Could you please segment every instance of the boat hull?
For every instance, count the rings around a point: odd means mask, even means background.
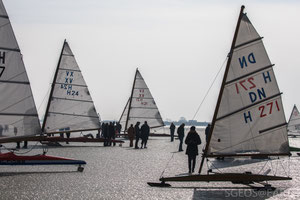
[[[1,153],[0,156],[0,165],[85,165],[86,163],[85,161],[81,160],[75,160],[67,158],[52,156],[43,155],[43,154],[28,156],[20,156],[16,155],[12,152],[7,152],[9,153]]]
[[[293,178],[287,177],[276,176],[262,175],[257,174],[239,173],[225,173],[221,174],[217,174],[197,175],[182,176],[174,177],[164,177],[160,178],[160,181],[165,182],[229,182],[241,184],[248,184],[253,182],[274,181],[286,180],[290,180]]]

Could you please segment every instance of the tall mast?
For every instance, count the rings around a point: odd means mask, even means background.
[[[204,162],[208,149],[212,134],[217,116],[218,111],[220,106],[221,100],[223,93],[225,85],[226,80],[231,62],[232,58],[233,49],[234,49],[238,33],[239,28],[240,26],[241,20],[243,16],[243,11],[245,7],[246,6],[242,5],[241,8],[234,35],[231,47],[229,54],[225,71],[223,78],[223,79],[219,94],[213,118],[212,123],[211,129],[209,134],[208,139],[202,158],[200,166],[199,173],[201,173]]]
[[[49,111],[50,104],[53,93],[54,92],[55,82],[57,78],[58,73],[60,64],[61,63],[61,59],[63,54],[64,47],[66,43],[66,39],[65,38],[64,42],[61,52],[57,66],[54,76],[53,81],[51,86],[51,90],[50,92],[48,101],[45,113],[43,122],[42,127],[42,133],[44,133],[44,131],[48,113]]]
[[[132,98],[134,90],[135,82],[136,82],[136,78],[138,70],[138,69],[137,67],[134,79],[131,93],[129,101],[128,111],[125,125],[124,133],[126,132],[128,124],[129,117],[131,105],[132,103]]]

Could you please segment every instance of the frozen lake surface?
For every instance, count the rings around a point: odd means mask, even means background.
[[[103,144],[85,144],[75,143],[58,148],[54,147],[49,147],[47,155],[53,155],[85,160],[87,163],[83,172],[77,172],[77,166],[0,166],[0,184],[1,192],[0,199],[10,200],[11,199],[40,199],[46,200],[55,199],[152,199],[265,199],[300,199],[300,167],[300,158],[294,155],[290,158],[284,159],[284,162],[262,162],[231,168],[231,172],[243,171],[264,172],[269,168],[273,169],[270,175],[276,171],[280,176],[289,173],[293,180],[287,181],[272,182],[272,186],[278,187],[275,192],[260,192],[249,190],[246,186],[227,183],[171,183],[172,188],[156,188],[148,186],[146,182],[157,182],[163,172],[163,176],[172,176],[184,174],[188,172],[187,161],[187,157],[184,152],[178,152],[178,147],[179,141],[171,142],[169,138],[163,137],[151,137],[149,141],[147,149],[137,149],[130,148],[127,139],[122,147],[117,146],[113,147],[103,147]],[[30,154],[41,153],[42,151],[41,145],[37,145]],[[293,145],[300,144],[300,139],[293,139]],[[197,157],[197,168],[199,167],[200,161],[200,156]],[[203,131],[199,131],[202,137],[202,142],[204,142]],[[208,169],[205,163],[204,168],[204,172]],[[31,147],[36,143],[30,143],[29,147]],[[14,146],[16,144],[9,144],[5,146]],[[220,169],[222,172],[230,169]],[[282,171],[282,166],[285,167]]]

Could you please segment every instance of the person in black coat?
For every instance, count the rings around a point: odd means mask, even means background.
[[[139,129],[140,122],[137,122],[135,126],[134,125],[134,129],[136,140],[135,145],[135,149],[136,149],[140,148],[138,147],[138,143],[140,136],[140,127]]]
[[[183,144],[184,134],[184,128],[185,124],[183,123],[178,127],[177,131],[178,137],[180,141],[179,147],[179,151],[183,151],[182,144]]]
[[[150,128],[147,123],[147,121],[145,121],[143,125],[141,127],[141,138],[142,140],[141,147],[142,149],[144,144],[144,148],[147,148],[147,142],[150,132]]]
[[[188,156],[188,161],[189,173],[195,172],[194,171],[194,170],[196,163],[196,157],[198,154],[198,145],[202,144],[201,143],[201,140],[198,134],[195,130],[195,126],[192,126],[185,140],[185,144],[187,145],[186,153]]]
[[[170,130],[171,140],[172,143],[174,140],[174,136],[175,128],[176,128],[173,122],[172,122],[170,126]]]

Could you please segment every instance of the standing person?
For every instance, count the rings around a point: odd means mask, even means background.
[[[134,128],[132,123],[128,129],[127,128],[128,137],[130,141],[130,147],[133,147],[134,131]]]
[[[178,127],[177,131],[178,137],[180,141],[179,148],[179,152],[182,151],[183,151],[182,144],[183,144],[184,134],[184,128],[185,124],[183,123]]]
[[[186,152],[186,153],[188,156],[188,161],[189,173],[193,173],[195,168],[196,161],[196,157],[198,154],[198,145],[202,144],[201,143],[201,140],[198,134],[195,129],[195,126],[192,126],[185,140],[185,144],[187,145]]]
[[[112,144],[111,140],[114,139],[115,135],[115,130],[114,125],[111,121],[108,126],[108,135],[109,139],[108,137],[109,141],[108,146],[111,146]]]
[[[170,126],[170,130],[171,140],[172,143],[174,140],[174,136],[175,128],[176,128],[173,122],[172,122]]]
[[[138,147],[138,143],[140,136],[140,127],[139,129],[140,122],[137,122],[135,126],[134,125],[134,129],[136,140],[135,145],[135,149],[136,149],[140,148]]]
[[[104,145],[104,146],[108,146],[109,142],[109,138],[108,125],[109,127],[108,123],[102,123],[104,124],[103,129],[103,136],[105,140]]]
[[[121,125],[118,121],[116,125],[116,129],[117,135],[115,136],[120,137],[122,125]]]
[[[211,127],[211,124],[209,123],[206,128],[205,130],[206,142],[207,144],[209,136]]]
[[[145,121],[141,128],[141,138],[142,140],[141,147],[142,149],[144,145],[144,148],[147,148],[147,142],[150,132],[150,128],[147,123],[147,121]]]

